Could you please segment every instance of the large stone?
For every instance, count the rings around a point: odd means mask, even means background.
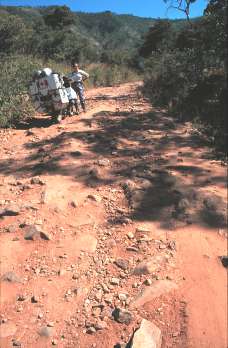
[[[116,308],[112,313],[113,316],[116,322],[117,321],[119,323],[129,325],[133,319],[133,317],[131,313],[130,312],[120,308]]]
[[[162,341],[162,337],[160,329],[154,324],[151,322],[147,320],[143,319],[140,327],[135,333],[132,341],[131,348],[161,348]]]
[[[15,216],[19,214],[21,209],[19,206],[13,203],[11,203],[9,204],[0,211],[0,216]]]
[[[51,236],[46,232],[44,231],[40,231],[40,237],[45,240],[51,240]]]
[[[40,232],[36,226],[34,225],[30,225],[25,228],[25,232],[24,239],[27,240],[34,240],[32,241],[39,239],[40,237]]]
[[[226,268],[228,268],[228,256],[221,256],[220,258],[222,265]]]
[[[177,284],[172,281],[168,280],[160,280],[156,281],[150,286],[146,288],[136,296],[136,298],[131,302],[130,306],[133,307],[140,307],[144,305],[144,304],[153,300],[153,299],[158,297],[173,290],[177,289]]]
[[[115,264],[120,268],[123,270],[127,270],[129,266],[129,261],[121,258],[119,258],[115,260]]]

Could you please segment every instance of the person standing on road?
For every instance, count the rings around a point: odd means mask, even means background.
[[[83,81],[89,78],[89,74],[86,72],[80,69],[79,70],[79,66],[77,63],[73,62],[72,65],[73,70],[68,76],[72,82],[72,88],[74,89],[78,96],[80,101],[81,106],[84,112],[86,112],[86,108],[84,92],[84,88]]]

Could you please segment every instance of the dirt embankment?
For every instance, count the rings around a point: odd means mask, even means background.
[[[1,302],[0,347],[5,348],[15,346],[38,348],[54,346],[65,348],[100,348],[125,347],[140,324],[143,318],[156,325],[162,336],[162,347],[223,348],[227,346],[226,329],[227,325],[226,270],[218,257],[227,253],[225,228],[226,218],[226,170],[222,163],[214,158],[211,150],[189,124],[180,124],[168,116],[165,110],[153,108],[140,96],[139,84],[124,84],[114,88],[99,88],[88,92],[88,112],[64,120],[61,125],[52,125],[48,117],[38,116],[16,130],[1,131],[0,176]]]

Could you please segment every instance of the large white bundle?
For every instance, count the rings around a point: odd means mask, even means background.
[[[45,76],[50,76],[52,73],[52,69],[48,68],[44,68],[41,73]]]
[[[33,81],[31,83],[29,87],[29,92],[32,98],[34,105],[37,110],[42,112],[46,109],[48,110],[51,108],[57,110],[61,110],[67,106],[69,102],[68,94],[64,84],[63,80],[59,74],[55,73],[54,74],[50,68],[46,68],[41,71],[34,73],[33,77]]]
[[[53,95],[52,96],[53,105],[55,110],[60,110],[66,105],[70,102],[69,101],[66,89],[65,88],[57,90],[55,94]]]
[[[51,89],[49,90],[53,90],[57,89],[62,88],[63,84],[58,74],[54,73],[52,74],[46,78],[48,82],[48,87]]]

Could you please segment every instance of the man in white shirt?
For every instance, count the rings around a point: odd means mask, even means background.
[[[72,82],[72,88],[74,89],[78,96],[79,97],[80,103],[84,112],[86,111],[85,99],[84,92],[84,88],[83,81],[89,78],[89,74],[84,71],[80,69],[79,70],[79,65],[76,63],[72,63],[72,66],[73,70],[68,76]]]

